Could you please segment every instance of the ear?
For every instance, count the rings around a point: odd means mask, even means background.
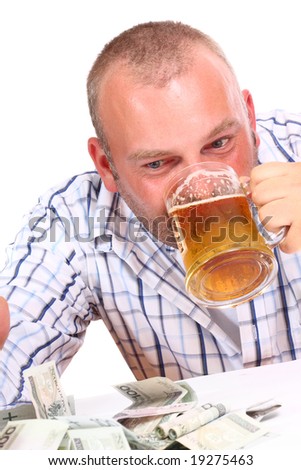
[[[256,120],[255,109],[253,99],[251,93],[247,90],[242,90],[243,99],[244,99],[248,112],[249,121],[252,129],[253,129],[255,138],[256,147],[258,147],[260,143],[260,139],[256,131]]]
[[[103,150],[99,140],[97,137],[93,137],[88,140],[88,149],[89,153],[100,176],[107,190],[111,192],[118,192],[118,191],[112,171],[107,158]]]

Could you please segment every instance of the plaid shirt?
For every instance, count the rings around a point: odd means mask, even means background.
[[[61,374],[83,342],[85,331],[91,320],[102,319],[137,379],[153,376],[167,376],[174,380],[301,358],[301,253],[288,255],[275,248],[279,266],[278,276],[266,292],[252,301],[226,311],[203,308],[185,292],[184,281],[185,274],[179,252],[159,242],[146,232],[118,194],[108,192],[102,185],[97,172],[89,172],[75,177],[46,193],[26,219],[13,244],[8,247],[8,259],[0,278],[0,294],[8,299],[11,312],[11,332],[0,357],[0,406],[5,406],[28,399],[23,380],[23,371],[32,365],[54,359]],[[276,161],[301,161],[301,116],[277,111],[258,116],[258,130],[261,141],[259,153],[259,162]],[[96,359],[101,374],[101,360],[109,360],[104,350],[103,358]]]

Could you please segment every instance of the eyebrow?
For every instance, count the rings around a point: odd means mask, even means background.
[[[208,140],[212,139],[222,132],[224,132],[231,128],[234,128],[235,130],[241,127],[239,123],[236,119],[229,119],[227,118],[224,120],[213,129],[210,131],[206,138]]]
[[[172,151],[163,150],[157,149],[151,150],[139,150],[130,154],[128,157],[129,161],[137,160],[141,161],[146,160],[163,158],[171,155]],[[222,132],[224,132],[231,128],[237,129],[241,126],[238,121],[234,119],[225,119],[209,132],[209,133],[205,138],[205,140],[210,140],[214,138]]]
[[[129,161],[130,160],[146,160],[155,158],[158,159],[168,156],[172,153],[167,151],[162,150],[158,150],[154,149],[155,150],[142,150],[134,152],[128,156]]]

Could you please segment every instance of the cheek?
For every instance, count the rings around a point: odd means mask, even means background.
[[[167,212],[164,200],[164,192],[165,187],[162,187],[158,184],[149,187],[147,192],[142,193],[142,197],[146,202],[147,200],[147,204],[152,210],[152,211],[159,215],[164,214]]]
[[[155,217],[164,215],[167,213],[163,197],[166,185],[166,181],[164,178],[146,177],[133,169],[130,172],[129,168],[119,168],[117,170],[119,177],[117,182],[118,186],[118,191],[135,213],[138,209],[140,214],[143,214],[151,219]]]
[[[164,215],[167,213],[166,207],[163,198],[162,194],[159,190],[155,192],[150,192],[148,193],[144,192],[142,193],[140,198],[140,202],[151,217],[157,216]]]
[[[239,176],[250,176],[251,171],[253,167],[257,165],[258,155],[258,151],[256,147],[245,144],[245,145],[241,146],[239,150],[231,162],[228,163],[231,165]]]
[[[131,186],[131,193],[138,203],[145,205],[145,208],[152,212],[161,214],[167,211],[166,210],[163,195],[165,186],[161,185],[159,181],[155,182],[150,181],[146,181],[142,178],[137,176],[135,183]]]

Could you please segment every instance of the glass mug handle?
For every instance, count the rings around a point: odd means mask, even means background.
[[[252,216],[260,233],[262,234],[266,241],[267,245],[273,248],[283,241],[287,233],[288,227],[285,226],[281,228],[279,232],[275,233],[267,230],[264,225],[261,221],[258,214],[258,208],[254,203],[251,198],[251,192],[249,184],[251,179],[248,177],[240,177],[241,186],[247,198],[250,208]]]

